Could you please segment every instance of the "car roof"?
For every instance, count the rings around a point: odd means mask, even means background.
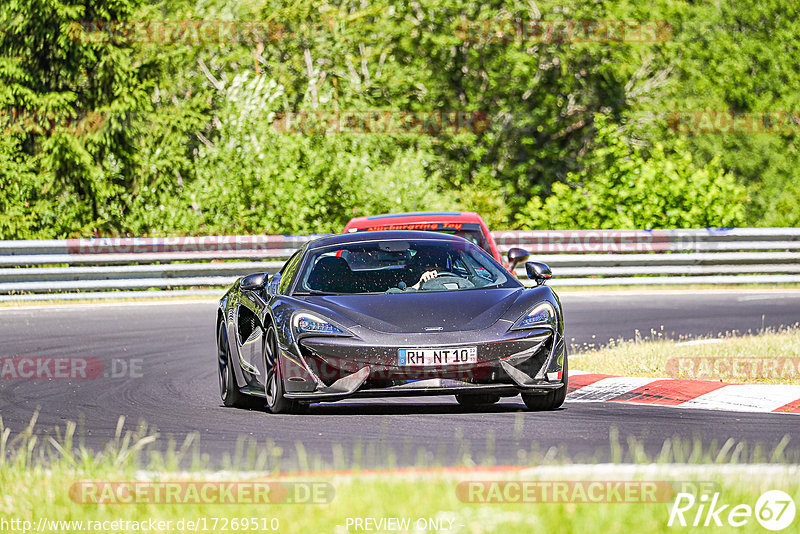
[[[455,211],[453,212],[418,212],[387,214],[359,217],[351,219],[347,225],[347,228],[362,228],[384,224],[385,225],[394,225],[406,223],[435,222],[481,223],[482,219],[476,212],[462,211]]]
[[[461,237],[436,232],[416,231],[392,230],[390,231],[381,231],[339,234],[323,237],[309,242],[308,250],[335,245],[343,245],[353,243],[375,241],[402,240],[425,240],[448,241],[464,241]]]

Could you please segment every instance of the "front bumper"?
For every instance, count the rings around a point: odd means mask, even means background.
[[[390,397],[455,394],[488,394],[511,397],[520,393],[545,394],[563,387],[562,375],[565,346],[563,339],[550,329],[518,332],[506,332],[488,341],[473,333],[450,333],[435,337],[419,335],[392,336],[377,343],[371,343],[360,338],[312,337],[302,339],[290,348],[282,347],[285,394],[287,398],[303,402],[337,401],[350,397]],[[427,367],[400,367],[397,360],[398,348],[433,348],[442,346],[453,347],[477,346],[478,362],[470,364]]]

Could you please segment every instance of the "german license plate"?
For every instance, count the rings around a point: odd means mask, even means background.
[[[477,347],[430,348],[420,348],[398,349],[398,366],[428,366],[451,365],[477,363]]]

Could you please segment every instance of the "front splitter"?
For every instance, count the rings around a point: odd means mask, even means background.
[[[542,383],[523,388],[518,386],[502,384],[476,385],[472,384],[425,387],[415,387],[408,385],[360,390],[350,393],[333,392],[283,393],[287,399],[309,402],[331,402],[348,398],[406,397],[466,394],[494,394],[502,396],[514,396],[521,393],[532,394],[546,394],[564,387],[562,382],[555,383]]]

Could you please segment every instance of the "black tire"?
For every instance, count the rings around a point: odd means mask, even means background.
[[[270,326],[267,331],[264,340],[264,359],[265,379],[264,384],[265,388],[266,404],[267,410],[274,414],[284,414],[301,412],[301,408],[298,403],[284,397],[284,387],[278,351],[277,339],[274,328]]]
[[[218,327],[217,336],[218,358],[218,374],[221,400],[226,407],[236,407],[241,408],[246,407],[248,398],[240,392],[236,383],[233,370],[224,322],[220,322]]]
[[[454,396],[459,405],[470,408],[485,406],[489,406],[497,403],[500,399],[500,395],[484,394],[458,394]]]
[[[559,389],[543,395],[529,394],[521,394],[523,401],[528,409],[534,411],[549,411],[557,409],[564,403],[568,388],[568,363],[566,351],[564,357],[564,363],[562,377],[562,382],[563,386]]]

